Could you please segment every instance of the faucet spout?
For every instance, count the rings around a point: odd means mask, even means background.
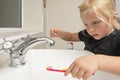
[[[39,38],[32,39],[27,42],[25,42],[19,46],[17,50],[19,50],[19,51],[22,55],[26,54],[27,51],[36,46],[42,44],[48,44],[49,46],[53,46],[55,43],[56,42],[49,38],[41,38],[43,37]],[[21,49],[20,50],[20,48],[21,48]]]

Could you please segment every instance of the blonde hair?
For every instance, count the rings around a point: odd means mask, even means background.
[[[78,8],[80,9],[80,13],[81,13],[87,10],[92,9],[98,18],[103,21],[109,24],[109,23],[113,17],[114,14],[116,14],[115,5],[113,0],[84,0],[86,1],[82,3],[84,4],[81,4]],[[101,15],[107,18],[108,20],[108,22],[104,20],[101,16]]]

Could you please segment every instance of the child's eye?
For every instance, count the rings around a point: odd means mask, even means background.
[[[95,25],[98,24],[102,21],[96,21],[92,23]]]

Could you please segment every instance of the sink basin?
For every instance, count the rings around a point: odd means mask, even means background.
[[[70,75],[66,77],[65,78],[64,73],[60,72],[56,72],[48,71],[46,69],[47,66],[51,66],[56,69],[65,68],[69,67],[70,63],[76,58],[80,56],[82,56],[85,54],[81,52],[81,54],[79,51],[71,50],[59,50],[45,49],[47,50],[43,49],[44,50],[40,49],[42,50],[32,50],[28,53],[30,54],[27,54],[26,60],[28,60],[28,62],[30,65],[31,66],[34,79],[35,80],[41,80],[39,79],[46,80],[78,80],[76,79],[71,77],[71,75]]]
[[[34,80],[32,76],[32,74],[30,66],[27,64],[26,65],[18,68],[14,68],[8,67],[7,66],[1,69],[0,70],[0,80]]]
[[[21,67],[15,68],[11,68],[7,66],[3,67],[5,68],[0,69],[0,80],[11,80],[9,79],[14,80],[79,80],[75,78],[72,78],[71,74],[66,77],[65,75],[64,77],[64,73],[60,72],[56,72],[48,71],[46,69],[47,66],[51,66],[56,69],[66,68],[69,67],[69,66],[72,62],[73,61],[78,57],[88,55],[92,55],[92,53],[85,51],[70,50],[52,49],[31,49],[33,50],[29,50],[26,55],[26,65],[25,65]],[[89,80],[120,80],[120,76],[112,75],[112,74],[100,71],[98,71],[95,75],[88,79]]]

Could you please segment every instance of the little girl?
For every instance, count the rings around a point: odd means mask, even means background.
[[[91,76],[96,73],[97,70],[101,70],[109,72],[116,74],[120,74],[120,67],[119,69],[120,63],[120,29],[119,31],[120,27],[117,21],[116,14],[116,12],[113,0],[85,0],[84,3],[79,6],[80,11],[80,15],[83,22],[86,27],[86,29],[76,33],[72,33],[61,30],[56,28],[52,28],[50,32],[51,37],[59,37],[64,40],[69,41],[83,41],[85,45],[85,47],[84,49],[92,52],[98,55],[94,55],[82,57],[78,58],[73,62],[65,73],[65,75],[69,75],[67,74],[71,73],[73,77],[81,78],[81,77],[85,80],[86,80]],[[117,27],[116,25],[117,22]]]

